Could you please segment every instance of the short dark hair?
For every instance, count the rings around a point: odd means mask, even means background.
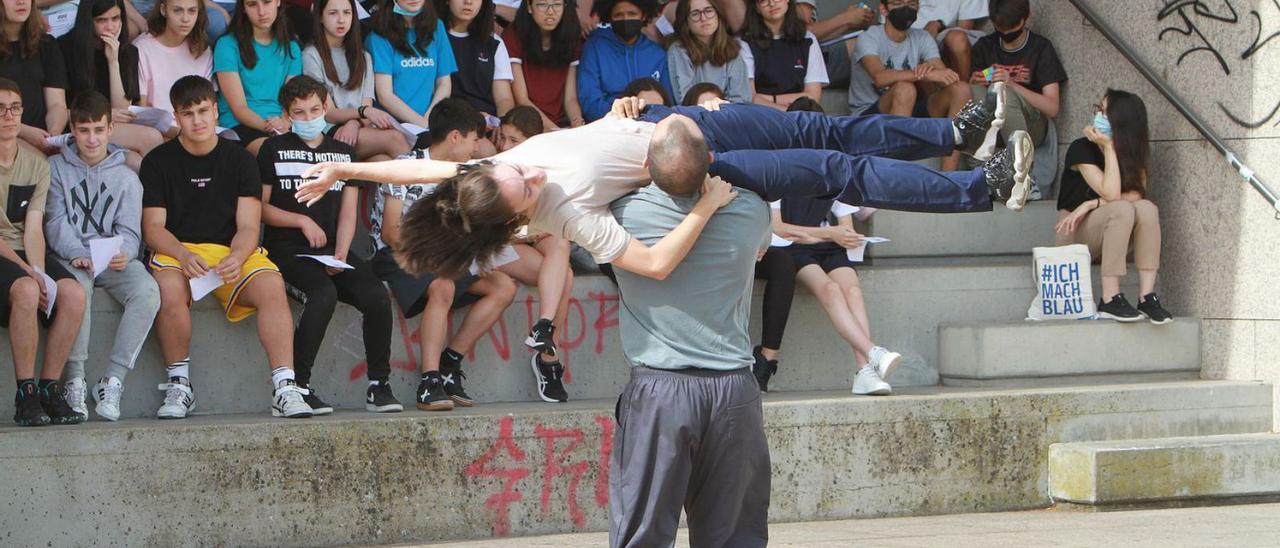
[[[787,112],[796,112],[801,111],[825,113],[825,109],[818,102],[807,96],[802,96],[793,101],[787,109]]]
[[[111,102],[98,91],[88,91],[81,94],[71,105],[69,116],[69,124],[90,123],[97,122],[105,118],[109,124],[112,120]]]
[[[442,100],[433,107],[428,117],[431,145],[442,143],[451,131],[458,130],[464,137],[472,132],[483,133],[485,126],[484,117],[472,106],[464,100],[450,97]]]
[[[691,195],[699,189],[707,174],[710,164],[710,152],[706,142],[691,121],[683,121],[673,120],[654,133],[648,148],[648,167],[650,176],[658,187],[669,194],[684,196]]]
[[[623,2],[631,3],[640,9],[644,21],[650,21],[658,16],[659,8],[657,0],[595,0],[593,4],[592,11],[597,15],[601,22],[607,23],[611,21],[611,12],[618,3]]]
[[[8,78],[0,77],[0,91],[8,91],[18,95],[21,97],[21,90],[16,82]]]
[[[726,99],[725,93],[718,85],[708,82],[703,82],[694,85],[687,91],[682,100],[681,104],[684,106],[697,106],[697,101],[700,96],[707,93],[712,93],[721,99]]]
[[[541,134],[544,129],[541,115],[537,109],[531,106],[525,105],[514,107],[501,118],[501,125],[511,125],[521,132],[526,138],[535,136]]]
[[[298,75],[288,80],[280,90],[278,96],[278,100],[282,108],[287,111],[293,102],[315,96],[323,103],[328,99],[328,89],[319,81],[309,75]]]
[[[178,79],[172,86],[169,93],[172,106],[175,112],[179,109],[189,107],[205,100],[216,102],[214,89],[211,81],[201,76],[195,75],[189,75]]]
[[[657,80],[651,77],[643,77],[632,81],[625,88],[619,97],[634,97],[645,91],[652,91],[658,93],[662,98],[663,106],[673,106],[673,102],[670,92]]]
[[[989,0],[989,15],[993,24],[999,27],[1007,28],[1015,26],[1030,16],[1030,7],[1029,0]]]

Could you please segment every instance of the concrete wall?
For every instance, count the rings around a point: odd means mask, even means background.
[[[1280,380],[1280,349],[1273,343],[1280,339],[1280,301],[1275,282],[1280,278],[1280,226],[1275,211],[1239,177],[1199,135],[1066,0],[1033,0],[1033,27],[1054,41],[1071,79],[1065,92],[1063,116],[1059,118],[1060,140],[1065,144],[1076,138],[1093,115],[1092,106],[1109,86],[1141,94],[1148,106],[1153,147],[1151,195],[1162,211],[1163,253],[1159,289],[1172,313],[1204,318],[1203,375],[1208,378]],[[1256,171],[1276,189],[1280,187],[1280,85],[1280,41],[1270,39],[1280,27],[1280,5],[1268,0],[1222,0],[1214,2],[1177,2],[1161,1],[1119,2],[1087,0],[1120,34],[1237,152]]]

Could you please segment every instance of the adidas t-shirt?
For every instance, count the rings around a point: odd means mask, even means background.
[[[390,41],[376,33],[371,33],[366,40],[366,47],[372,58],[374,74],[391,75],[394,94],[417,113],[424,115],[432,102],[437,78],[453,74],[458,69],[444,24],[438,21],[431,43],[422,51],[418,51],[416,55],[407,56],[394,48]],[[416,32],[410,28],[407,32],[407,42],[412,45],[416,39]]]
[[[263,232],[263,245],[272,250],[282,248],[306,250],[311,254],[333,254],[336,241],[336,232],[344,187],[355,182],[337,181],[320,200],[309,207],[297,201],[294,194],[303,180],[301,176],[304,171],[314,165],[325,162],[350,162],[355,160],[354,149],[349,145],[328,137],[317,147],[311,148],[295,133],[289,133],[269,138],[263,144],[258,155],[258,163],[263,186],[272,188],[268,204],[285,211],[305,215],[313,220],[326,234],[327,244],[320,249],[312,248],[302,231],[297,228],[266,225]]]

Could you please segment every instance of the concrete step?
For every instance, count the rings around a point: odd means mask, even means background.
[[[938,384],[938,325],[953,322],[1015,320],[1023,317],[1034,290],[1029,257],[879,259],[859,270],[875,342],[904,354],[904,361],[891,380],[895,387]],[[195,304],[193,315],[192,373],[197,413],[257,413],[269,408],[271,394],[268,370],[253,320],[230,325],[211,298]],[[568,368],[567,387],[572,399],[614,398],[627,380],[627,369],[617,336],[618,304],[616,288],[603,276],[581,276],[576,280],[562,341],[563,358]],[[810,291],[798,289],[783,345],[780,372],[771,383],[771,390],[789,391],[849,389],[855,372],[852,350],[835,332],[828,317]],[[528,353],[521,343],[537,315],[536,293],[525,289],[465,362],[467,392],[482,402],[537,401]],[[366,380],[360,316],[353,308],[338,306],[313,370],[313,386],[326,401],[341,408],[363,409]],[[122,413],[124,418],[153,417],[164,396],[155,386],[165,381],[161,356],[154,339],[145,345],[134,372],[126,379]],[[421,356],[417,333],[420,319],[406,320],[396,311],[392,339],[392,383],[396,395],[409,402],[418,383]],[[87,369],[91,384],[104,372],[114,332],[123,309],[100,290],[93,301],[93,330]],[[762,283],[758,283],[751,323],[752,337],[759,336]],[[12,399],[0,397],[0,417],[12,416]],[[0,356],[9,354],[7,337],[0,337]]]
[[[1214,499],[1271,496],[1280,495],[1280,435],[1265,433],[1065,443],[1051,445],[1049,453],[1049,483],[1051,496],[1057,501],[1089,505],[1130,504],[1193,499]]]
[[[890,238],[890,243],[874,246],[867,252],[874,257],[931,257],[1010,255],[1029,256],[1033,247],[1055,245],[1055,238],[1053,228],[1057,220],[1056,204],[1051,200],[1030,202],[1022,212],[1013,212],[1003,207],[997,207],[993,212],[943,215],[892,211],[878,211],[870,220],[870,234]]]
[[[1065,384],[1102,384],[1118,382],[1198,377],[1200,370],[1200,321],[1184,318],[1159,327],[1145,321],[1132,324],[1122,324],[1108,320],[1036,322],[1028,321],[998,322],[967,322],[940,326],[939,335],[939,369],[943,384],[955,386],[1059,386]]]
[[[174,421],[139,420],[32,429],[0,426],[0,524],[6,546],[99,544],[108,530],[112,542],[124,545],[268,545],[295,546],[398,543],[603,530],[607,527],[608,455],[616,435],[612,398],[555,405],[539,403],[494,404],[446,413],[410,411],[392,416],[353,411],[307,420],[270,419],[264,408],[253,416],[225,415]],[[983,390],[937,387],[901,389],[897,397],[853,397],[847,391],[766,394],[764,414],[774,473],[770,520],[776,522],[1044,508],[1052,504],[1047,487],[1049,445],[1062,442],[1252,433],[1268,431],[1271,423],[1270,386],[1262,383],[1195,381],[1137,385],[1027,390]],[[31,496],[33,486],[58,496]]]

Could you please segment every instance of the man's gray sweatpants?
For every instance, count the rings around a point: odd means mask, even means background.
[[[95,281],[91,272],[71,266],[70,261],[60,260],[64,267],[73,274],[86,292],[86,310],[80,331],[74,343],[66,365],[63,379],[84,378],[91,331],[92,301],[95,285],[104,288],[108,294],[124,307],[116,332],[107,370],[100,372],[101,376],[114,376],[123,381],[126,374],[134,368],[135,362],[148,335],[160,306],[159,289],[153,277],[139,260],[130,260],[124,271],[117,271],[107,268]],[[89,386],[93,385],[94,380],[89,380]]]
[[[631,379],[620,397],[617,411],[618,427],[611,456],[610,495],[610,545],[614,547],[668,547],[674,544],[682,507],[686,512],[691,547],[763,547],[768,539],[767,513],[770,494],[770,457],[764,431],[759,387],[749,368],[727,371],[701,369],[667,370],[633,367]]]

